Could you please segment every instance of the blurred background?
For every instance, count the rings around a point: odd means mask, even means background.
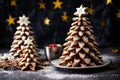
[[[14,34],[16,30],[16,27],[20,26],[17,23],[19,16],[21,16],[24,14],[28,17],[31,23],[30,25],[33,29],[34,35],[36,40],[39,47],[39,48],[43,48],[46,44],[53,43],[57,43],[62,44],[66,41],[64,40],[67,36],[67,32],[68,32],[72,22],[73,14],[76,10],[76,8],[80,6],[82,4],[87,7],[89,8],[88,11],[89,12],[88,17],[90,18],[91,22],[91,24],[94,28],[94,30],[97,41],[100,45],[99,47],[104,48],[108,48],[110,47],[114,49],[119,49],[120,45],[120,6],[118,0],[113,0],[115,1],[109,0],[0,0],[0,49],[9,49],[11,44],[12,44]]]

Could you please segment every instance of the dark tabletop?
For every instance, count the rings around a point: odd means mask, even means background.
[[[58,69],[50,65],[50,66],[44,68],[44,69],[36,71],[26,71],[14,70],[16,71],[10,70],[6,70],[0,69],[0,80],[120,80],[120,53],[118,53],[116,54],[111,52],[111,48],[109,48],[101,50],[102,54],[103,59],[104,58],[108,58],[112,60],[112,63],[109,65],[105,67],[97,69],[98,68],[94,69],[80,70],[75,71],[65,70]],[[44,59],[45,57],[43,53],[43,55]],[[45,51],[41,50],[42,51],[44,52]],[[4,50],[3,51],[4,53]]]

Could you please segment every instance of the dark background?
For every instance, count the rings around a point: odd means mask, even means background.
[[[120,19],[117,19],[116,14],[120,8],[120,6],[118,0],[116,0],[112,1],[112,4],[106,5],[106,0],[59,0],[63,2],[62,7],[61,9],[54,9],[54,5],[52,3],[53,1],[57,1],[55,0],[43,0],[43,3],[44,1],[46,5],[46,9],[45,10],[41,9],[39,9],[38,2],[39,4],[40,0],[17,0],[16,5],[17,6],[10,6],[10,0],[0,0],[0,49],[10,48],[10,44],[11,45],[13,40],[13,36],[16,30],[16,27],[20,25],[16,23],[17,24],[11,25],[9,26],[6,20],[9,16],[10,15],[16,18],[15,22],[18,21],[18,17],[23,15],[24,14],[29,17],[30,22],[32,23],[30,25],[33,29],[34,34],[35,32],[35,38],[39,47],[40,48],[41,48],[47,44],[52,43],[58,43],[62,44],[66,41],[63,40],[65,39],[67,35],[66,35],[69,30],[69,29],[71,26],[73,14],[76,10],[76,8],[80,6],[81,4],[81,3],[88,7],[93,6],[93,8],[95,11],[92,15],[88,15],[88,16],[90,19],[92,24],[90,24],[94,27],[94,31],[98,42],[102,48],[111,47],[115,48],[115,47],[119,48],[120,46]],[[63,22],[61,18],[62,15],[64,11],[68,13],[67,14],[69,18],[67,22]],[[42,24],[44,23],[43,21],[45,17],[49,17],[51,19],[50,24],[49,26]],[[106,24],[104,27],[101,27],[100,24],[99,24],[102,19],[104,19]]]

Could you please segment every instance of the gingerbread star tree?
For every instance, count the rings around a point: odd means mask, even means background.
[[[34,33],[33,35],[32,27],[31,27],[27,25],[31,22],[28,21],[28,16],[27,18],[24,14],[22,17],[19,17],[19,21],[17,22],[21,25],[17,27],[17,30],[14,35],[13,42],[11,46],[10,54],[14,56],[16,60],[17,59],[19,63],[19,65],[21,68],[21,70],[33,70],[33,71],[37,69],[42,68],[42,64],[39,51],[38,48],[38,47],[34,38]]]
[[[101,65],[103,62],[102,57],[99,55],[101,54],[98,49],[98,42],[97,44],[96,39],[94,35],[94,31],[92,30],[93,28],[90,24],[90,20],[86,17],[87,13],[86,11],[86,7],[83,7],[81,4],[80,8],[77,8],[77,10],[74,14],[76,17],[73,18],[73,23],[70,25],[72,26],[67,34],[69,36],[64,40],[67,42],[62,45],[66,48],[63,49],[63,52],[60,58],[60,64],[61,66],[74,67],[81,67],[92,66]]]

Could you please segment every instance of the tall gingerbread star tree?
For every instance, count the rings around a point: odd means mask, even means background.
[[[92,66],[101,65],[103,63],[102,58],[100,55],[101,54],[98,49],[98,42],[97,44],[96,39],[94,35],[94,31],[91,29],[93,28],[90,24],[90,22],[88,18],[86,17],[87,13],[86,11],[86,7],[83,7],[81,4],[80,8],[77,8],[77,11],[73,14],[77,17],[74,17],[73,20],[74,22],[70,25],[72,26],[67,34],[69,36],[65,39],[67,42],[63,44],[66,47],[63,50],[63,52],[60,58],[60,65],[70,67],[81,67]]]
[[[17,27],[17,30],[14,35],[13,42],[11,46],[10,54],[14,56],[16,60],[17,59],[19,63],[19,65],[21,68],[21,70],[33,70],[33,71],[39,68],[42,68],[42,63],[40,58],[40,54],[38,48],[38,47],[34,38],[33,31],[32,33],[32,28],[29,26],[27,25],[31,22],[28,21],[28,16],[27,18],[24,14],[22,17],[19,17],[19,21],[17,22],[21,25]]]

